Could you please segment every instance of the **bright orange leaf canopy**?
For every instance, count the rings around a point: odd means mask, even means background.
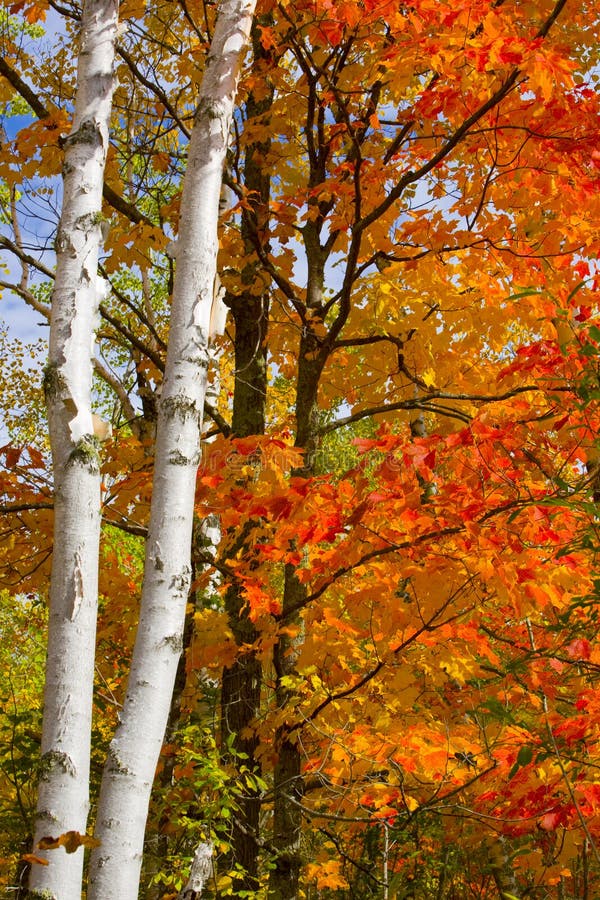
[[[225,876],[232,863],[231,809],[249,830],[248,796],[262,811],[255,821],[255,895],[261,897],[280,848],[270,829],[284,794],[297,812],[303,896],[379,896],[414,897],[580,896],[600,869],[600,732],[597,547],[600,320],[597,261],[600,202],[597,12],[592,2],[381,0],[262,3],[242,84],[227,173],[219,268],[230,318],[213,356],[213,390],[197,490],[197,519],[217,521],[219,538],[197,536],[185,660],[151,826],[167,848],[153,871],[171,891],[191,852],[184,838],[214,837]],[[216,11],[202,2],[142,3],[124,1],[113,131],[105,188],[107,235],[102,270],[113,290],[102,306],[97,353],[98,409],[113,421],[114,437],[104,448],[104,531],[98,665],[101,745],[115,716],[105,698],[120,699],[135,622],[152,470],[152,433],[165,353],[180,186],[194,103],[191,73],[203,66]],[[0,174],[5,222],[1,243],[13,264],[12,290],[46,316],[53,265],[41,226],[24,240],[29,207],[53,213],[74,81],[71,29],[79,8],[23,1],[9,7],[0,94],[11,136],[0,148]],[[0,478],[8,524],[2,549],[3,583],[12,595],[45,596],[52,502],[43,433],[3,448]],[[259,679],[252,714],[239,732],[228,733],[227,708],[217,712],[226,675]],[[281,787],[281,759],[296,758],[292,801]],[[42,40],[36,30],[49,12],[65,19]]]

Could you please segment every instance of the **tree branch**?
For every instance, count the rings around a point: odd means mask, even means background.
[[[347,425],[352,424],[365,418],[394,411],[418,409],[427,410],[445,415],[453,415],[462,419],[466,414],[441,407],[431,407],[431,401],[438,400],[477,403],[488,403],[501,402],[523,393],[543,390],[539,385],[524,385],[498,395],[457,394],[434,391],[428,392],[425,397],[385,404],[362,410],[345,417],[323,425],[320,429],[320,435],[327,434]],[[338,342],[339,346],[343,342]]]
[[[190,131],[181,120],[177,112],[171,104],[166,94],[159,85],[154,83],[144,76],[135,62],[124,48],[118,45],[116,49],[118,55],[123,59],[136,79],[142,84],[150,90],[165,108],[186,138],[189,140],[190,136]]]
[[[28,511],[46,509],[53,509],[55,504],[48,502],[38,502],[36,503],[12,504],[4,504],[0,505],[0,514],[7,514]]]
[[[27,102],[39,119],[44,119],[50,116],[50,112],[31,88],[7,62],[5,58],[0,57],[0,75],[4,76],[21,97]],[[150,225],[156,224],[104,181],[103,190],[103,197],[111,207],[136,224],[143,222]]]

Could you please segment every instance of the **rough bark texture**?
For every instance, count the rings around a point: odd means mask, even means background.
[[[267,335],[269,312],[268,294],[257,296],[249,290],[242,290],[238,295],[228,294],[225,300],[231,311],[235,329],[235,375],[232,424],[232,438],[265,434],[267,382]],[[262,682],[262,664],[253,652],[242,654],[232,665],[223,670],[221,701],[221,734],[224,761],[235,763],[236,759],[252,773],[260,774],[261,768],[256,756],[259,742],[251,727],[260,710]],[[234,873],[239,865],[245,874],[233,877],[234,896],[238,891],[258,891],[258,879],[260,791],[248,788],[239,802],[239,806],[231,828],[231,853],[227,863]],[[247,253],[251,253],[257,240],[264,245],[268,239],[268,209],[270,190],[270,174],[263,161],[270,148],[269,130],[265,123],[265,140],[247,147],[244,160],[244,185],[253,199],[253,207],[243,213],[242,235]],[[225,603],[231,628],[238,646],[253,644],[258,633],[251,621],[238,585],[232,583],[226,592]],[[273,90],[269,90],[258,102],[250,93],[246,103],[246,117],[249,121],[268,116],[273,100]],[[258,29],[254,27],[252,37],[255,66],[259,66],[265,57]],[[257,264],[251,261],[242,272],[242,284],[251,287],[257,273]]]
[[[268,316],[268,299],[245,293],[228,299],[235,323],[235,358],[236,370],[233,408],[232,437],[241,437],[264,433],[267,380],[266,339]],[[253,652],[246,652],[223,671],[221,703],[222,747],[231,747],[233,754],[224,753],[224,757],[244,755],[241,760],[250,771],[260,773],[260,766],[255,758],[259,740],[248,729],[259,713],[262,682],[262,666]],[[232,845],[231,863],[240,865],[246,873],[244,877],[235,879],[235,890],[258,890],[258,841],[260,802],[256,791],[248,790],[239,802],[239,811],[232,825],[231,841]],[[240,588],[237,584],[231,584],[226,592],[225,603],[230,625],[238,646],[253,644],[259,635],[249,617]]]
[[[139,623],[128,687],[120,724],[111,745],[102,781],[96,833],[102,844],[91,856],[88,900],[122,900],[137,897],[146,819],[151,788],[165,730],[180,652],[191,573],[190,558],[196,474],[199,460],[199,438],[206,387],[209,327],[216,270],[218,209],[223,169],[240,63],[248,39],[254,8],[254,0],[225,0],[221,5],[203,79],[183,187],[169,345],[158,415],[154,483]]]
[[[44,836],[56,837],[68,831],[85,833],[89,806],[90,739],[96,626],[100,505],[99,445],[93,435],[91,400],[93,342],[99,298],[97,267],[101,233],[102,189],[113,88],[113,64],[118,12],[118,0],[88,0],[83,8],[73,127],[65,142],[63,178],[63,207],[56,243],[57,268],[52,303],[49,357],[44,384],[47,403],[54,474],[54,538],[40,779],[34,845]],[[48,858],[49,866],[33,865],[30,880],[31,895],[64,900],[81,900],[83,848],[68,855],[63,848],[42,853],[34,847],[34,852]]]
[[[275,736],[277,755],[274,776],[273,846],[275,853],[274,865],[269,879],[269,900],[296,900],[299,895],[300,874],[303,862],[301,852],[301,833],[302,817],[299,803],[303,794],[303,782],[301,774],[301,757],[297,731],[289,731],[294,722],[290,720],[278,729]],[[320,341],[308,321],[302,332],[299,349],[295,413],[296,421],[296,446],[305,450],[304,467],[292,474],[307,477],[314,473],[318,446],[319,426],[317,396],[320,379],[328,354],[327,346]],[[303,641],[303,625],[301,615],[296,611],[306,598],[306,587],[297,579],[293,565],[286,565],[281,619],[287,627],[274,647],[274,665],[276,677],[276,698],[279,709],[294,710],[293,691],[285,685],[286,677],[295,674],[297,661]],[[322,304],[324,276],[324,258],[316,231],[308,225],[304,234],[308,265],[307,306],[317,318]]]
[[[485,840],[484,845],[489,852],[488,861],[489,869],[501,897],[509,896],[518,896],[519,888],[514,867],[510,846],[505,838],[501,836],[494,840]]]

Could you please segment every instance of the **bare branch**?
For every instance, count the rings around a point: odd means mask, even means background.
[[[96,373],[116,394],[122,407],[124,414],[128,420],[133,420],[136,416],[136,412],[123,385],[98,358],[93,358],[93,365]]]
[[[36,503],[14,504],[4,504],[0,505],[0,513],[5,514],[44,509],[53,509],[55,504],[48,502],[38,502]]]
[[[532,384],[518,387],[498,395],[476,394],[457,394],[434,391],[430,392],[424,397],[380,405],[359,411],[343,418],[323,425],[320,429],[321,435],[333,432],[337,429],[369,417],[388,413],[393,411],[418,409],[456,417],[462,420],[469,417],[459,411],[433,405],[432,401],[437,400],[467,402],[472,403],[488,403],[501,402],[523,393],[534,392],[539,392],[543,389],[538,385]]]

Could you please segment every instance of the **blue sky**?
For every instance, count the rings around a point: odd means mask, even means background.
[[[0,319],[9,328],[9,333],[25,342],[35,343],[41,338],[48,339],[48,328],[40,314],[30,308],[21,297],[4,288],[0,288]],[[64,31],[64,17],[49,9],[38,38],[36,32],[39,26],[29,27],[28,31],[20,33],[19,40],[28,54],[35,56],[36,46],[40,40],[47,46],[49,40],[61,35]],[[24,242],[27,246],[27,251],[38,258],[42,257],[30,246],[40,238],[40,244],[47,243],[48,235],[52,227],[48,222],[48,210],[40,210],[41,214],[37,222],[33,210],[21,221]],[[33,122],[34,116],[18,114],[11,114],[10,104],[5,103],[0,106],[0,128],[9,140],[13,140],[19,130]],[[0,280],[7,282],[19,282],[21,275],[20,265],[12,253],[0,248]],[[52,254],[44,251],[43,256],[44,261],[50,268],[53,264]],[[8,237],[13,237],[9,227],[0,225],[0,232]],[[22,75],[27,80],[27,72]],[[10,18],[16,22],[18,17]]]

